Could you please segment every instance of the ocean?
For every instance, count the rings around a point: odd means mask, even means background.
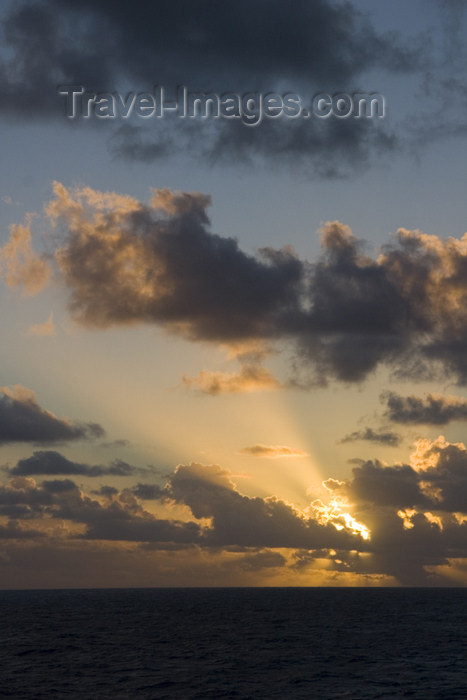
[[[348,698],[355,700],[416,698],[422,700],[467,699],[467,593],[466,589],[260,588],[185,589],[123,589],[24,591],[4,591],[0,593],[0,631],[2,655],[0,697],[30,700],[80,698],[87,700],[172,700],[242,699],[321,700]]]

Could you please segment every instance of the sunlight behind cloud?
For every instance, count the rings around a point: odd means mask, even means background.
[[[370,531],[364,524],[359,522],[349,513],[344,510],[348,505],[345,500],[337,497],[331,499],[329,503],[325,505],[319,498],[311,503],[309,510],[316,518],[320,523],[325,524],[329,522],[338,530],[348,529],[354,534],[359,534],[365,540],[370,539]]]

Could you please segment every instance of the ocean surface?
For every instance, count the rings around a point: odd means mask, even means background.
[[[0,592],[0,637],[1,641],[0,696],[20,700],[69,698],[126,700],[149,699],[205,700],[210,699],[339,699],[418,698],[422,700],[467,699],[467,589],[351,589],[290,588],[228,589],[144,589],[17,591]]]

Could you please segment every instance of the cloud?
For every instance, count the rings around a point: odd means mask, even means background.
[[[210,199],[199,193],[170,193],[165,190],[155,193],[151,205],[119,203],[116,194],[105,207],[99,202],[103,195],[87,188],[69,191],[57,183],[54,187],[56,197],[46,209],[52,219],[65,224],[69,232],[64,244],[56,252],[56,259],[63,278],[71,293],[70,310],[76,320],[90,327],[104,328],[116,324],[129,324],[142,321],[155,322],[191,338],[228,343],[274,335],[277,320],[295,306],[303,266],[291,249],[261,251],[258,258],[242,252],[235,240],[218,236],[207,231],[209,221],[205,209]]]
[[[388,405],[384,415],[391,421],[403,424],[445,425],[450,422],[467,420],[467,400],[453,396],[445,396],[437,394],[426,394],[424,398],[412,395],[404,397],[393,392],[384,392],[380,398]]]
[[[399,229],[397,236],[375,259],[363,253],[363,243],[356,238],[349,228],[337,222],[328,222],[321,231],[322,256],[312,267],[309,288],[310,311],[297,317],[297,337],[303,360],[310,363],[319,376],[354,382],[361,381],[382,365],[389,366],[400,378],[425,379],[436,372],[456,378],[460,385],[467,382],[466,346],[467,342],[464,296],[467,291],[464,270],[467,259],[467,238],[445,240],[414,230]]]
[[[10,205],[16,206],[20,205],[20,202],[16,201],[9,195],[5,195],[1,197],[0,196],[0,201],[5,204]]]
[[[33,528],[28,528],[18,522],[10,521],[6,525],[0,524],[0,540],[33,540],[44,537],[45,533]]]
[[[0,486],[0,535],[8,539],[67,542],[70,550],[76,542],[141,543],[151,551],[180,551],[180,547],[195,547],[198,565],[203,566],[214,551],[227,557],[236,556],[235,569],[242,571],[283,570],[285,576],[323,571],[347,574],[349,582],[383,579],[390,582],[414,585],[441,584],[447,564],[455,565],[467,558],[467,480],[467,449],[462,443],[452,444],[440,437],[435,441],[418,441],[409,464],[386,465],[377,461],[360,462],[348,480],[327,479],[324,483],[330,494],[329,504],[316,499],[303,511],[275,496],[263,498],[246,496],[238,491],[230,472],[214,465],[179,465],[169,477],[165,486],[143,484],[121,491],[107,485],[87,496],[70,478],[46,480],[40,485],[30,476],[13,475],[9,483]],[[141,504],[146,500],[157,500],[158,518]],[[363,536],[369,529],[370,537]]]
[[[247,447],[240,450],[240,453],[256,457],[265,458],[270,458],[274,459],[286,457],[287,458],[305,457],[309,455],[304,451],[286,446],[270,446],[262,444],[259,444]]]
[[[340,520],[336,520],[338,528],[330,521],[324,522],[315,517],[314,511],[308,515],[303,514],[292,505],[276,497],[262,498],[250,498],[239,493],[230,478],[230,473],[217,466],[204,466],[197,464],[178,466],[171,477],[167,487],[168,495],[177,502],[187,505],[195,518],[211,518],[212,525],[204,534],[204,541],[208,544],[220,546],[235,545],[261,547],[334,547],[342,543],[344,547],[360,547],[363,540],[352,529],[340,524]]]
[[[266,551],[244,556],[240,563],[240,567],[248,571],[255,571],[265,569],[280,567],[284,567],[287,561],[285,557],[280,552]]]
[[[353,475],[351,481],[343,489],[349,497],[352,502],[367,503],[378,506],[390,506],[400,508],[419,506],[431,507],[432,503],[423,493],[420,486],[420,480],[415,470],[408,465],[387,466],[378,461],[368,461],[353,469]]]
[[[101,438],[106,434],[103,429],[98,423],[82,423],[58,418],[52,413],[44,409],[37,403],[35,392],[20,385],[12,387],[0,387],[0,418],[0,444],[15,442],[49,443],[83,439],[87,440]]]
[[[58,538],[54,539],[43,537],[39,539],[9,539],[2,542],[2,565],[8,574],[8,587],[17,589],[32,587],[45,589],[96,588],[112,588],[119,587],[134,588],[175,587],[186,587],[188,579],[190,586],[225,586],[226,581],[235,586],[256,586],[264,580],[265,585],[271,585],[271,576],[289,572],[286,566],[280,567],[279,552],[270,552],[275,557],[253,559],[252,566],[248,568],[248,560],[260,554],[269,554],[268,550],[253,550],[229,552],[215,548],[205,550],[193,544],[141,543]],[[274,585],[283,585],[285,581],[274,577]],[[278,566],[274,568],[272,564],[275,559]],[[4,578],[3,587],[7,586]],[[264,567],[260,566],[262,560]]]
[[[90,477],[97,477],[110,475],[115,476],[128,476],[134,474],[138,469],[120,460],[115,460],[108,465],[89,465],[73,462],[69,460],[59,453],[54,451],[35,451],[31,457],[21,459],[17,462],[16,466],[8,469],[9,474],[19,476],[56,475],[78,475]]]
[[[193,90],[245,93],[252,90],[287,92],[299,91],[307,101],[317,92],[341,92],[347,88],[359,91],[364,75],[375,68],[391,74],[412,73],[420,63],[421,44],[414,39],[410,43],[395,34],[378,33],[364,13],[350,3],[297,0],[292,18],[280,0],[212,3],[202,0],[195,8],[189,0],[161,0],[156,6],[139,2],[134,13],[122,2],[59,3],[55,0],[34,0],[15,4],[5,14],[2,25],[3,50],[0,65],[0,105],[4,117],[28,119],[64,118],[63,97],[57,94],[56,85],[79,84],[95,92],[140,87],[151,90],[155,82],[170,89],[182,84]],[[126,123],[111,142],[113,155],[147,162],[177,151],[192,152],[197,160],[241,159],[249,161],[253,152],[266,159],[288,159],[296,165],[300,160],[311,174],[334,175],[363,162],[375,149],[393,148],[393,139],[381,123],[374,120],[269,120],[253,130],[233,120],[211,120],[209,125],[177,118],[164,120],[163,134],[154,136],[155,130]],[[100,27],[106,27],[104,42]]]
[[[117,488],[110,486],[103,485],[99,489],[91,491],[92,494],[100,496],[104,496],[104,497],[112,499],[114,496],[118,495],[119,491]]]
[[[101,443],[99,446],[103,448],[125,448],[130,446],[131,444],[129,440],[125,439],[117,439],[109,442]]]
[[[129,196],[84,187],[67,190],[62,184],[54,183],[55,198],[45,207],[59,241],[55,254],[57,273],[69,292],[68,308],[75,321],[91,329],[151,322],[188,339],[232,346],[262,344],[292,350],[294,366],[310,375],[304,384],[311,386],[333,380],[360,382],[384,365],[398,377],[419,380],[435,375],[455,378],[460,385],[467,383],[467,273],[467,237],[443,239],[414,230],[399,229],[397,236],[374,257],[365,253],[365,244],[340,222],[327,222],[320,231],[321,253],[314,262],[300,259],[290,245],[280,249],[262,248],[253,256],[242,251],[236,240],[212,233],[206,209],[210,202],[208,195],[156,190],[148,206]],[[257,360],[241,359],[241,371],[233,374],[201,372],[196,378],[185,377],[185,385],[210,394],[277,387],[280,382]],[[301,384],[294,377],[280,384],[288,387]]]
[[[357,441],[367,441],[382,445],[391,446],[398,446],[401,441],[401,436],[398,434],[390,431],[384,432],[382,431],[378,432],[369,427],[367,427],[361,430],[353,432],[339,440],[340,443],[347,443]]]
[[[48,336],[55,335],[56,331],[53,319],[53,313],[51,313],[46,321],[42,324],[37,324],[30,327],[28,331],[29,334],[43,336]]]
[[[142,500],[159,500],[167,498],[167,492],[161,487],[157,485],[151,484],[138,483],[137,485],[132,488],[132,493],[138,498]]]
[[[91,540],[192,543],[199,538],[200,528],[196,523],[164,520],[156,518],[141,507],[133,495],[128,492],[123,492],[113,497],[109,494],[104,498],[104,502],[86,495],[70,480],[46,482],[39,486],[32,478],[16,477],[8,484],[0,487],[0,516],[4,505],[25,505],[29,512],[29,517],[33,517],[43,525],[51,520],[64,520],[79,527],[72,530],[65,535]]]
[[[178,123],[174,124],[176,117],[163,130],[155,132],[154,128],[125,124],[116,130],[109,140],[109,149],[113,157],[130,162],[150,163],[180,153],[196,162],[207,161],[210,165],[221,163],[225,166],[260,164],[267,167],[269,161],[276,163],[279,152],[282,167],[289,166],[309,178],[340,178],[367,167],[372,158],[384,155],[400,148],[399,139],[383,120],[369,119],[347,119],[315,120],[289,119],[264,121],[253,129],[240,122],[217,120],[215,126],[178,119]]]
[[[354,468],[352,479],[344,482],[336,488],[339,494],[345,493],[352,502],[369,503],[378,506],[392,506],[399,509],[417,509],[413,512],[426,511],[453,515],[467,513],[467,449],[463,443],[448,443],[442,435],[435,440],[420,439],[415,442],[415,448],[410,457],[410,463],[390,466],[377,461],[367,461]]]
[[[327,489],[328,491],[332,492],[339,489],[344,483],[344,482],[332,478],[328,478],[322,482],[323,487]]]
[[[424,491],[431,500],[434,510],[449,511],[455,513],[465,513],[467,509],[467,449],[463,443],[448,443],[443,436],[439,436],[436,440],[432,441],[422,439],[415,442],[416,448],[411,457],[411,464],[417,474]]]
[[[349,500],[354,517],[365,523],[371,532],[371,554],[366,563],[351,562],[348,551],[339,554],[355,571],[377,572],[392,576],[403,585],[432,585],[441,580],[432,574],[439,567],[463,558],[467,550],[466,484],[467,464],[465,446],[461,444],[453,445],[439,438],[435,441],[422,440],[417,443],[410,464],[387,465],[375,460],[362,463],[353,469],[352,477],[332,491],[337,497]]]
[[[43,289],[49,281],[51,271],[47,262],[32,250],[31,243],[30,221],[25,225],[11,225],[10,230],[10,239],[0,250],[0,274],[9,287],[19,287],[26,296],[33,296]]]
[[[202,371],[195,377],[190,377],[184,376],[182,380],[184,386],[190,389],[195,389],[201,393],[213,396],[229,393],[248,393],[271,390],[279,388],[280,384],[270,371],[260,365],[252,364],[244,364],[239,373],[229,373],[206,371]]]

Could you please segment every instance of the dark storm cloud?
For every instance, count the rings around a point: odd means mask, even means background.
[[[216,466],[207,467],[197,464],[179,466],[171,478],[167,488],[169,496],[176,501],[183,503],[190,508],[195,518],[212,518],[212,526],[205,534],[204,540],[206,544],[223,546],[228,545],[236,545],[258,547],[327,547],[342,546],[351,548],[361,546],[362,539],[346,530],[337,530],[332,523],[320,524],[314,517],[304,518],[289,504],[277,498],[250,498],[239,493],[230,480],[229,473]]]
[[[420,476],[411,466],[405,465],[391,467],[385,466],[379,462],[368,461],[353,469],[353,477],[345,489],[352,501],[370,503],[377,506],[391,506],[401,508],[423,505],[427,507],[434,504],[422,492],[420,488]]]
[[[129,515],[127,509],[114,503],[106,508],[98,507],[86,508],[78,508],[75,512],[66,508],[58,512],[66,517],[70,517],[86,524],[87,528],[85,539],[116,541],[156,542],[169,542],[187,544],[201,541],[200,528],[195,522],[182,522],[175,520],[157,519],[147,513]]]
[[[440,40],[432,43],[432,59],[426,66],[425,72],[424,89],[431,99],[424,104],[420,101],[418,110],[413,116],[408,134],[412,145],[419,154],[426,150],[428,144],[433,144],[441,140],[467,137],[467,131],[464,116],[467,106],[467,85],[465,67],[467,56],[465,37],[467,16],[465,3],[461,0],[435,0],[439,16],[437,31]],[[445,108],[449,103],[449,109]]]
[[[400,144],[394,132],[389,130],[381,121],[372,119],[349,119],[326,120],[312,119],[304,121],[297,119],[278,122],[266,121],[256,129],[243,128],[242,124],[221,124],[215,138],[211,141],[207,140],[204,149],[204,154],[210,162],[216,162],[220,159],[225,163],[247,162],[253,155],[262,158],[274,157],[289,160],[294,169],[299,169],[313,177],[336,178],[343,176],[354,170],[366,167],[371,156],[395,150]]]
[[[114,541],[163,541],[189,543],[197,541],[200,536],[200,527],[194,522],[183,523],[173,520],[159,520],[143,509],[129,492],[123,492],[113,497],[109,493],[105,503],[87,496],[70,479],[47,481],[38,486],[33,479],[15,476],[6,486],[0,485],[0,515],[7,515],[8,511],[3,512],[3,507],[22,506],[27,509],[27,519],[34,518],[47,522],[51,519],[69,521],[77,525],[85,526],[85,534],[75,536],[91,540],[100,539]]]
[[[100,488],[96,490],[92,490],[91,493],[95,495],[100,495],[109,498],[111,498],[119,493],[118,489],[114,487],[105,485],[100,487]]]
[[[440,437],[434,442],[420,441],[412,458],[413,465],[386,466],[378,462],[363,462],[353,470],[352,478],[344,482],[333,481],[333,501],[328,507],[315,500],[305,512],[276,497],[261,498],[242,495],[231,480],[231,474],[217,466],[181,465],[168,478],[166,486],[158,491],[159,500],[189,507],[193,521],[158,518],[146,510],[130,490],[104,489],[94,497],[88,496],[69,479],[47,481],[39,486],[32,478],[16,476],[7,485],[0,485],[0,515],[10,520],[0,528],[0,536],[10,539],[45,537],[43,528],[53,528],[54,521],[60,522],[62,540],[143,543],[152,548],[178,548],[192,545],[221,554],[245,553],[236,565],[246,572],[288,567],[287,558],[278,548],[297,550],[292,570],[322,569],[324,559],[327,572],[345,572],[365,576],[389,576],[401,584],[424,585],[443,580],[432,576],[430,567],[445,566],[467,556],[467,521],[464,516],[467,500],[467,451],[464,445],[447,443]],[[357,522],[364,523],[372,533],[367,540],[356,534],[348,515],[349,507]],[[336,508],[340,498],[343,510]],[[34,520],[34,530],[27,525]],[[264,551],[265,546],[277,551]]]
[[[362,90],[364,72],[376,68],[393,73],[413,72],[420,63],[421,45],[419,41],[404,42],[394,33],[377,33],[364,13],[347,2],[295,0],[293,13],[279,0],[225,0],[220,2],[181,0],[163,0],[153,4],[139,0],[131,6],[121,0],[76,3],[53,0],[34,0],[12,5],[3,20],[3,55],[0,61],[0,109],[9,117],[32,119],[54,115],[64,120],[64,98],[57,93],[56,85],[83,85],[91,91],[151,90],[155,83],[174,90],[181,83],[193,91],[241,94],[252,91],[299,92],[307,108],[314,94]],[[253,129],[229,120],[210,120],[208,128],[176,118],[150,128],[126,124],[109,139],[113,155],[147,163],[175,152],[190,152],[197,160],[250,161],[252,153],[268,159],[279,155],[297,165],[300,161],[310,174],[333,177],[361,165],[374,152],[394,148],[394,137],[380,120],[352,119],[312,120],[272,119]]]
[[[126,124],[118,128],[109,140],[109,148],[112,155],[125,160],[147,163],[160,159],[171,153],[189,155],[195,160],[203,159],[212,164],[234,165],[243,164],[252,165],[256,162],[266,163],[272,158],[293,166],[294,170],[311,177],[339,178],[354,170],[366,167],[372,156],[392,151],[398,148],[399,141],[395,133],[388,128],[384,121],[372,119],[342,119],[334,118],[323,120],[317,118],[305,120],[300,118],[264,121],[255,128],[247,127],[240,121],[217,120],[215,125],[189,122],[174,117],[163,129]]]
[[[72,293],[70,308],[76,319],[89,326],[102,327],[143,320],[156,322],[195,338],[206,340],[231,341],[259,336],[274,336],[290,312],[294,313],[304,267],[291,250],[263,249],[256,258],[244,253],[234,239],[221,237],[208,231],[209,220],[205,211],[210,198],[200,194],[173,193],[163,190],[156,195],[153,210],[135,202],[125,203],[104,217],[100,225],[87,233],[79,226],[57,253],[58,262],[65,280]],[[68,193],[58,185],[55,212],[67,222],[70,213]],[[83,225],[87,216],[83,208]],[[86,189],[83,196],[90,196]]]
[[[441,437],[427,445],[421,444],[419,451],[421,463],[424,468],[420,473],[420,479],[431,487],[433,494],[433,499],[438,509],[447,511],[463,513],[467,513],[467,449],[463,443],[448,443]]]
[[[211,199],[204,194],[155,190],[149,206],[129,196],[83,188],[68,189],[55,182],[55,198],[45,207],[52,224],[61,226],[60,243],[54,254],[58,273],[69,291],[69,310],[76,321],[88,327],[99,328],[150,322],[190,339],[233,346],[252,342],[272,346],[275,341],[292,349],[297,376],[281,384],[263,366],[244,364],[240,375],[205,372],[183,383],[211,394],[298,385],[311,386],[333,379],[360,383],[380,366],[387,366],[397,377],[418,380],[436,375],[455,378],[460,385],[467,383],[467,247],[464,239],[443,239],[414,230],[400,229],[392,241],[373,257],[365,252],[365,246],[348,227],[336,221],[326,223],[321,230],[321,253],[313,263],[300,259],[290,245],[280,249],[262,248],[254,254],[244,252],[234,238],[224,238],[212,232],[206,211]],[[439,404],[441,414],[460,415],[464,408]],[[303,370],[306,375],[304,383],[298,374]]]
[[[452,375],[463,385],[467,380],[467,303],[467,253],[464,240],[451,238],[445,240],[416,231],[400,229],[394,241],[383,248],[381,254],[375,259],[363,254],[362,244],[349,229],[336,222],[326,224],[322,233],[323,254],[320,260],[312,266],[309,288],[311,311],[300,319],[298,334],[303,357],[311,361],[323,374],[347,381],[360,381],[382,364],[390,365],[399,375],[416,379],[431,376],[436,369]]]
[[[456,543],[460,538],[464,540],[462,551],[465,552],[465,540],[467,528],[455,524],[453,532],[447,528],[442,532],[422,515],[413,517],[414,528],[404,529],[402,521],[393,510],[379,509],[374,513],[366,514],[373,527],[370,555],[346,550],[337,550],[331,558],[328,552],[298,552],[294,567],[302,571],[312,570],[315,559],[321,556],[326,562],[326,570],[337,572],[345,572],[359,576],[359,585],[375,584],[375,577],[391,577],[390,582],[396,585],[419,586],[429,586],[450,585],[446,579],[431,572],[430,567],[455,564],[453,559],[461,555]],[[340,580],[336,576],[336,584]]]
[[[131,489],[132,493],[138,498],[142,500],[159,500],[163,499],[167,497],[167,492],[161,487],[157,485],[151,484],[139,483]]]
[[[372,529],[372,557],[363,565],[368,572],[380,571],[392,576],[402,585],[436,585],[442,579],[430,573],[430,567],[453,564],[457,558],[463,559],[467,552],[467,527],[465,523],[460,524],[450,515],[444,516],[441,527],[430,521],[424,513],[418,511],[410,517],[410,527],[404,527],[404,521],[395,510],[386,508],[366,510],[366,520]]]
[[[204,0],[194,3],[189,0],[163,0],[153,4],[138,0],[130,6],[122,0],[107,0],[76,2],[57,0],[35,0],[12,4],[3,21],[3,41],[6,48],[1,67],[4,78],[0,103],[5,110],[32,118],[38,111],[49,112],[57,109],[56,84],[85,84],[91,90],[114,89],[130,81],[135,88],[150,88],[156,83],[171,86],[183,83],[197,90],[214,91],[271,89],[284,80],[291,90],[296,83],[321,84],[339,88],[370,68],[380,67],[393,71],[412,71],[416,56],[415,51],[400,43],[395,34],[378,34],[363,13],[349,3],[296,0],[293,13],[279,0],[225,0],[221,4]]]
[[[322,257],[312,266],[309,284],[310,312],[299,319],[298,337],[303,357],[316,364],[323,376],[330,375],[346,381],[360,381],[381,362],[389,362],[395,357],[402,355],[410,343],[412,327],[412,299],[404,295],[404,290],[399,281],[390,279],[386,265],[363,254],[362,244],[352,233],[349,228],[336,222],[330,222],[322,230]]]
[[[398,446],[401,441],[401,436],[394,432],[388,431],[386,432],[373,430],[370,426],[361,430],[352,432],[352,433],[342,438],[339,442],[342,443],[347,443],[357,441],[367,441],[382,445],[393,446]]]
[[[385,416],[391,421],[404,424],[445,425],[452,421],[467,421],[467,400],[453,396],[447,396],[428,394],[424,397],[414,396],[402,396],[392,392],[384,392],[380,397],[386,404]]]
[[[345,510],[346,499],[353,503],[352,511],[355,518],[370,528],[370,540],[350,536],[347,529],[337,531],[334,527],[343,525],[346,519],[336,516],[325,525],[299,515],[290,505],[276,499],[249,498],[239,493],[231,482],[229,473],[217,467],[203,467],[199,465],[179,466],[166,487],[172,498],[189,506],[196,518],[211,518],[211,526],[202,540],[206,543],[227,547],[231,545],[281,547],[307,550],[309,556],[319,557],[319,550],[328,550],[324,558],[334,557],[330,570],[345,571],[365,575],[387,575],[404,584],[425,585],[440,578],[431,578],[430,567],[445,565],[451,560],[467,556],[467,522],[456,516],[457,512],[465,512],[467,503],[465,488],[467,461],[465,447],[435,442],[420,452],[421,461],[418,470],[408,465],[385,466],[377,462],[364,463],[353,471],[353,477],[333,493],[334,498],[343,497],[342,506]],[[439,455],[438,463],[432,467],[433,455]],[[453,499],[454,492],[459,494]]]
[[[352,478],[340,486],[334,493],[353,502],[353,514],[356,519],[363,522],[371,531],[370,548],[371,556],[360,558],[345,550],[339,552],[339,558],[350,571],[369,574],[383,573],[390,576],[403,585],[427,585],[441,581],[430,573],[430,568],[454,562],[458,558],[463,559],[467,554],[467,520],[461,515],[467,511],[467,452],[463,444],[451,445],[440,438],[432,443],[420,441],[409,465],[388,466],[378,462],[362,462],[360,466],[353,469]]]
[[[46,480],[42,481],[41,487],[45,493],[54,494],[60,494],[74,490],[79,488],[71,479],[55,479],[53,480]]]
[[[7,485],[0,485],[0,515],[12,518],[30,519],[42,516],[49,507],[53,506],[57,499],[62,499],[68,496],[73,491],[78,491],[78,487],[70,479],[49,481],[38,487],[33,479],[22,477],[13,477]]]
[[[5,387],[0,388],[0,444],[15,442],[49,443],[73,440],[102,438],[106,433],[98,423],[82,423],[58,418],[38,404],[34,392],[21,386],[9,388]]]
[[[377,506],[390,506],[401,509],[410,508],[418,508],[441,513],[467,513],[467,449],[463,443],[449,443],[441,436],[433,441],[419,440],[415,443],[416,449],[412,455],[410,464],[389,466],[377,461],[363,462],[352,470],[353,476],[349,481],[340,484],[335,491],[347,494],[350,500],[361,504],[365,503]]]
[[[134,491],[126,490],[117,493],[107,488],[98,494],[102,499],[89,497],[69,479],[46,481],[39,486],[31,477],[14,476],[8,484],[0,487],[0,515],[8,516],[13,507],[16,516],[22,508],[24,518],[64,520],[86,528],[78,537],[118,541],[192,543],[210,547],[316,547],[367,548],[366,541],[345,526],[339,515],[333,521],[321,522],[313,513],[306,516],[288,503],[276,497],[264,498],[242,496],[231,481],[228,473],[218,467],[193,464],[188,466],[179,466],[170,477],[164,489],[152,489],[149,494],[147,486],[139,485]],[[162,501],[188,506],[194,517],[193,521],[182,522],[172,519],[160,519],[144,509],[134,492],[146,500],[148,496]],[[268,565],[260,560],[250,562],[250,567]],[[273,565],[279,565],[282,560],[275,556]],[[201,518],[205,524],[198,523]]]
[[[134,474],[138,469],[120,460],[115,460],[108,465],[89,465],[80,463],[72,462],[56,451],[35,451],[31,457],[20,459],[14,467],[8,469],[8,473],[12,475],[19,476],[58,475],[77,475],[89,477],[111,476],[128,476]]]

